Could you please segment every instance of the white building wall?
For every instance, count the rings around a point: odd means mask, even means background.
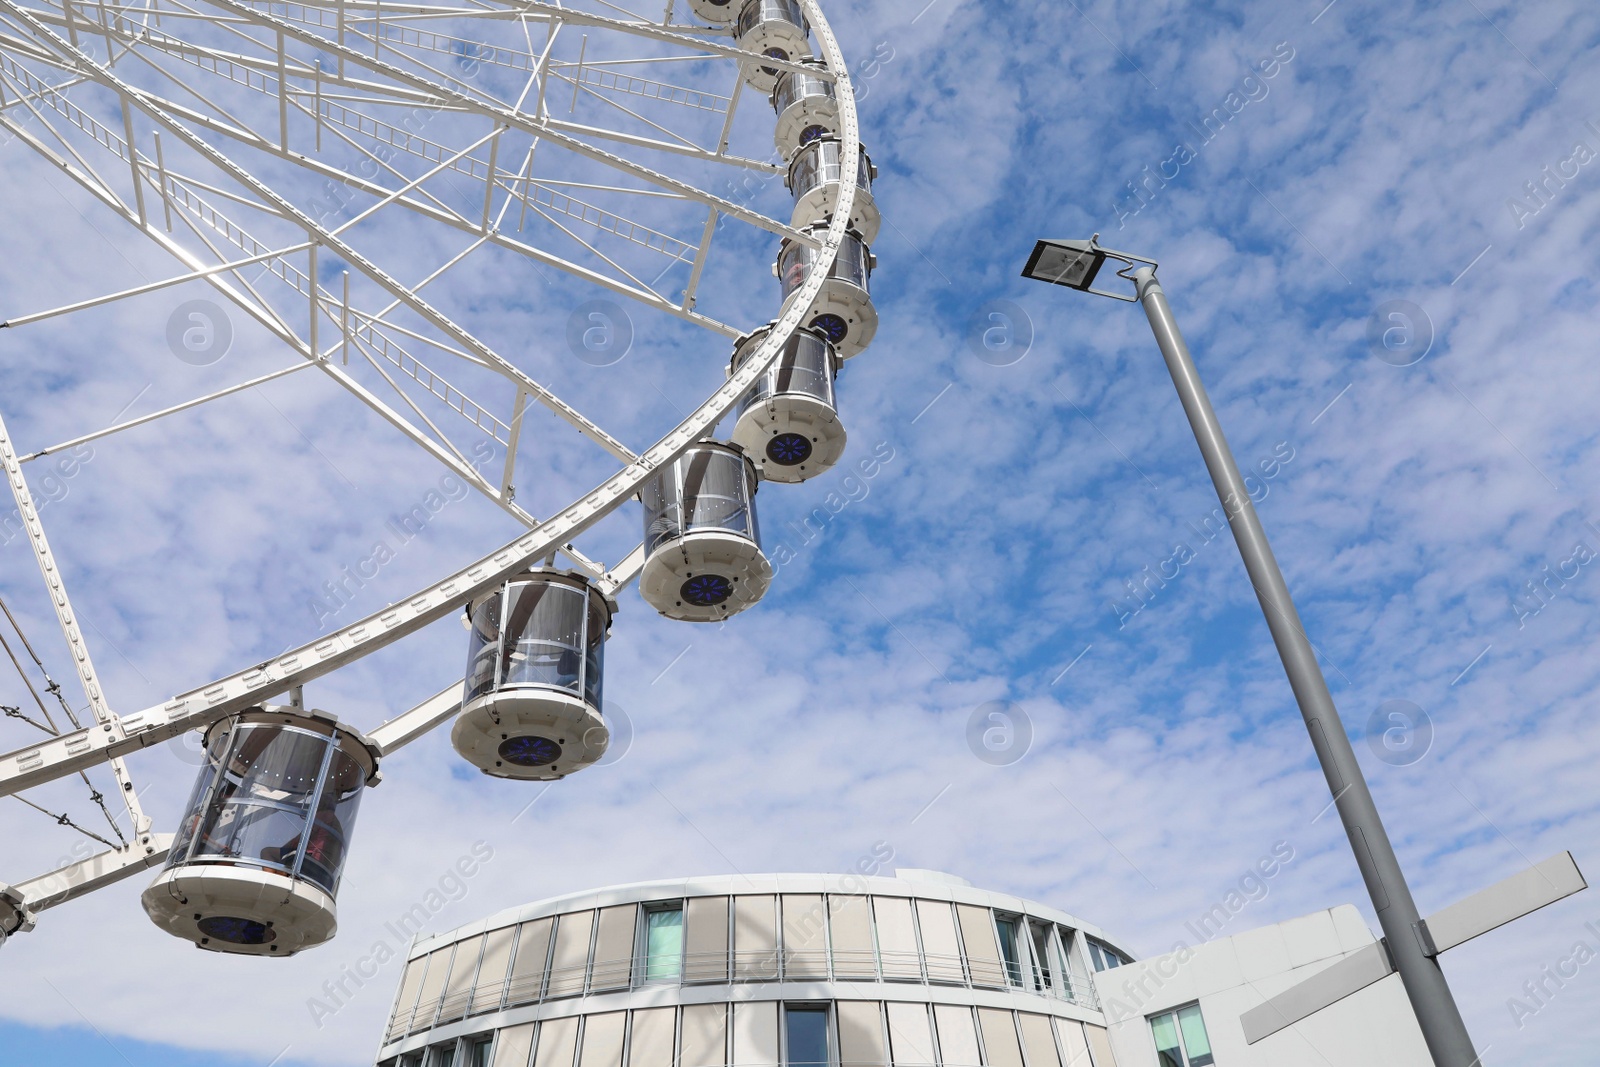
[[[1157,1067],[1157,1055],[1149,1018],[1198,1001],[1218,1067],[1431,1067],[1432,1062],[1396,974],[1254,1045],[1245,1044],[1240,1015],[1375,941],[1355,907],[1345,905],[1271,926],[1212,941],[1094,975],[1118,1067]]]

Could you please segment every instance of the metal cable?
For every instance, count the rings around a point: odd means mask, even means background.
[[[66,700],[59,685],[50,675],[4,600],[0,595],[0,607],[16,632],[25,649],[43,675],[47,683],[46,691],[54,695],[75,729],[82,729],[82,725],[70,705]],[[13,663],[17,661],[12,655]],[[30,682],[29,687],[31,692],[32,686]],[[7,645],[8,655],[10,650]]]
[[[49,727],[33,719],[24,713],[18,707],[0,705],[0,711],[7,717],[19,719],[52,736],[60,736]]]
[[[95,833],[84,828],[77,824],[66,814],[58,815],[39,805],[19,795],[12,794],[14,799],[50,817],[60,825],[68,827],[105,845],[109,848],[116,848],[111,842]]]
[[[76,729],[83,728],[66,699],[59,684],[52,678],[3,598],[0,596],[0,607],[30,657],[48,682],[46,691],[54,695],[68,718]],[[4,707],[5,716],[20,719],[47,733],[59,737],[60,733],[48,709],[2,633],[0,642],[49,725],[41,724],[21,712],[19,708]],[[89,790],[91,800],[97,805],[123,848],[127,847],[127,841],[105,803],[103,794],[95,788],[85,772],[81,771],[77,774]],[[110,846],[110,841],[83,829],[85,834]],[[63,815],[58,821],[70,826],[77,826]]]

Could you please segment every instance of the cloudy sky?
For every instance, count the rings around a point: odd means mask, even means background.
[[[1260,511],[1424,914],[1564,848],[1600,872],[1598,597],[1600,593],[1594,235],[1600,227],[1600,11],[1583,4],[1304,2],[983,5],[966,0],[826,0],[825,9],[856,72],[864,136],[880,169],[879,340],[839,380],[851,451],[835,472],[799,487],[766,486],[758,499],[767,548],[792,552],[764,601],[723,628],[669,623],[627,590],[608,651],[607,696],[621,757],[547,789],[483,779],[437,733],[392,758],[362,812],[333,944],[281,962],[203,954],[155,929],[138,906],[143,877],[51,912],[0,952],[0,1044],[18,1064],[370,1064],[399,974],[392,966],[319,1027],[307,1005],[480,840],[494,855],[433,920],[441,931],[515,903],[610,883],[692,874],[845,870],[883,841],[901,865],[946,870],[1083,915],[1143,955],[1162,952],[1280,842],[1297,858],[1236,921],[1239,930],[1351,901],[1373,921],[1347,847],[1235,549],[1202,529],[1216,498],[1139,309],[1019,279],[1035,237],[1088,237],[1155,258],[1241,464],[1259,472]],[[515,521],[479,497],[450,501],[336,617],[315,608],[325,584],[368,555],[389,519],[438,490],[443,469],[325,379],[301,374],[95,445],[69,478],[28,467],[114,707],[142,709],[384,606],[515,536]],[[241,315],[228,356],[203,368],[173,358],[166,323],[195,285],[0,334],[4,417],[25,452],[267,372],[293,359]],[[727,342],[640,308],[627,357],[605,368],[575,358],[564,327],[593,290],[497,253],[440,282],[440,305],[638,449],[711,392],[726,366]],[[9,317],[178,273],[174,262],[19,143],[0,148],[0,314]],[[1507,1004],[1600,922],[1589,893],[1452,952],[1445,966],[1486,1064],[1565,1065],[1590,1054],[1600,975],[1593,964],[1520,1026]],[[310,687],[311,702],[369,728],[459,678],[465,636],[453,618]],[[726,320],[751,327],[776,307],[768,241],[733,230],[706,285]],[[603,454],[548,434],[526,445],[523,503],[548,515],[606,473]],[[15,803],[0,807],[0,881],[46,871],[83,839]],[[19,537],[0,549],[0,586],[57,678],[72,682],[30,555]],[[194,772],[193,748],[177,741],[131,761],[158,829],[174,826]],[[372,246],[399,276],[415,280],[438,264],[424,236]],[[1011,748],[984,760],[969,739],[998,701],[1009,705]],[[633,504],[584,544],[613,561],[638,538]],[[92,826],[79,784],[36,793]],[[753,105],[745,150],[767,155]],[[0,748],[27,744],[26,727],[6,722]],[[765,211],[786,207],[774,186],[752,194]],[[28,699],[13,675],[0,702]]]

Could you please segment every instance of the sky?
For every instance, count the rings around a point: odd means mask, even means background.
[[[325,1019],[312,1002],[481,841],[493,855],[432,917],[434,932],[534,899],[601,885],[695,874],[846,870],[884,843],[901,866],[948,871],[1082,915],[1143,956],[1161,953],[1281,843],[1295,855],[1230,933],[1352,902],[1377,926],[1235,548],[1205,524],[1217,501],[1140,309],[1020,278],[1037,237],[1087,238],[1161,261],[1160,275],[1241,466],[1424,915],[1563,849],[1600,871],[1598,598],[1600,590],[1594,240],[1600,215],[1600,11],[1577,3],[980,3],[827,0],[823,7],[851,63],[885,225],[874,246],[878,339],[838,380],[850,448],[838,469],[800,486],[765,485],[757,499],[767,549],[783,562],[765,599],[723,627],[672,623],[625,590],[607,653],[607,711],[617,738],[605,764],[547,788],[484,779],[437,732],[384,761],[385,780],[363,804],[333,943],[282,962],[203,954],[154,928],[138,906],[144,876],[52,911],[0,948],[0,1047],[24,1064],[371,1064],[399,975],[393,964]],[[476,495],[454,499],[444,469],[329,381],[303,373],[100,442],[70,473],[27,467],[113,707],[148,707],[395,601],[516,536],[516,521]],[[637,450],[654,441],[722,381],[729,342],[641,307],[630,312],[632,347],[614,364],[580,359],[564,337],[574,310],[603,293],[507,254],[483,252],[429,289],[430,298]],[[173,357],[167,323],[204,285],[187,285],[0,334],[0,411],[26,451],[260,375],[295,358],[240,314],[226,355],[203,367]],[[175,262],[15,140],[0,149],[0,316],[7,318],[176,274]],[[1530,1014],[1510,1002],[1600,926],[1600,899],[1585,892],[1449,953],[1444,967],[1486,1064],[1557,1065],[1591,1056],[1600,964],[1590,964]],[[466,634],[450,618],[308,687],[309,702],[369,729],[460,677]],[[718,236],[703,305],[747,329],[772,315],[771,242],[736,225]],[[543,424],[524,446],[520,503],[549,515],[612,470],[599,450]],[[84,839],[15,803],[0,807],[0,881],[21,882],[74,855]],[[55,676],[73,686],[33,561],[20,537],[0,548],[0,587]],[[129,761],[158,829],[176,824],[198,761],[181,739]],[[432,491],[446,501],[381,572],[331,613],[325,588]],[[425,277],[445,243],[400,226],[374,231],[369,249],[400,277]],[[632,503],[581,542],[594,558],[616,561],[639,537]],[[29,795],[92,823],[81,785],[65,782]],[[764,159],[763,111],[746,108],[737,142]],[[266,174],[309,198],[314,186],[279,166]],[[26,745],[26,727],[3,722],[0,748]],[[751,203],[783,211],[783,190],[768,186]],[[0,683],[0,704],[27,699],[15,677]]]

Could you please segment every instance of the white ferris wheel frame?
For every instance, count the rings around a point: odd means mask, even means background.
[[[472,0],[448,9],[378,0],[321,0],[268,7],[337,14],[337,38],[332,40],[239,0],[198,0],[256,28],[276,31],[276,80],[282,135],[277,143],[243,124],[166,100],[119,77],[114,61],[142,46],[189,50],[196,60],[271,76],[273,60],[208,49],[149,29],[154,0],[142,8],[65,0],[31,9],[18,0],[0,0],[0,17],[30,32],[23,38],[0,24],[0,126],[27,144],[188,268],[176,277],[0,323],[12,328],[190,281],[204,280],[304,360],[250,381],[32,453],[20,455],[0,419],[0,457],[95,723],[0,756],[0,798],[106,764],[113,770],[134,831],[128,843],[10,887],[0,882],[0,903],[13,906],[28,929],[35,914],[163,862],[173,835],[153,832],[123,758],[287,693],[427,627],[530,566],[563,554],[610,595],[636,578],[645,558],[642,544],[609,568],[585,557],[573,540],[638,493],[652,475],[713,431],[755,382],[773,368],[823,286],[848,232],[860,178],[860,130],[847,64],[817,0],[797,0],[823,53],[821,68],[763,56],[705,38],[729,31],[672,23],[673,0],[659,23],[607,17],[536,0]],[[130,714],[118,715],[106,698],[22,470],[27,461],[173,414],[310,367],[323,371],[465,481],[530,528],[505,546],[382,610],[293,649]],[[657,442],[638,454],[424,300],[418,291],[482,245],[500,245],[731,339],[746,332],[696,312],[695,297],[717,222],[726,216],[821,250],[818,266],[788,298],[765,340],[697,409]],[[707,150],[659,126],[674,142],[557,120],[544,104],[555,36],[566,25],[603,29],[693,49],[700,54],[825,77],[835,84],[841,146],[838,202],[824,233],[806,232],[602,149],[584,138],[604,139],[776,175],[779,167],[726,153],[744,80],[734,82],[717,151]],[[517,195],[494,162],[502,134],[511,128],[560,146],[709,209],[699,247],[676,241],[692,270],[681,302],[667,300],[647,285],[626,283],[503,234],[498,226]],[[414,103],[492,120],[488,136],[437,165],[396,189],[290,150],[286,115],[305,93],[290,91],[291,64],[287,39],[335,56],[337,72],[315,71],[317,137],[322,135],[324,84],[403,94]],[[548,23],[549,39],[520,99],[512,106],[381,59],[379,18],[431,10]],[[542,404],[624,465],[558,513],[540,521],[514,502],[513,482],[522,418],[530,400]],[[303,241],[274,250],[232,227],[226,249],[184,219],[213,254],[213,262],[169,236],[175,206],[193,208],[193,189],[236,200],[238,195],[169,174],[161,144],[162,132],[220,170],[305,234]],[[419,284],[407,286],[349,245],[341,231],[393,202],[472,235],[474,243]],[[341,369],[353,345],[377,367],[372,351],[506,446],[506,468],[498,480],[484,477],[414,403],[407,402],[432,436]],[[302,211],[195,131],[220,133],[381,199],[333,229]],[[387,339],[396,333],[498,373],[514,388],[513,416],[507,424]],[[453,684],[367,735],[383,756],[447,722],[460,710],[461,682]],[[111,130],[16,62],[20,57],[115,93],[122,107],[123,130]],[[318,249],[334,254],[383,289],[393,301],[375,316],[359,310],[317,282]],[[468,218],[422,190],[423,181],[447,168],[477,178],[473,151],[490,145],[481,218]],[[133,196],[122,195],[52,126],[46,106],[129,166]],[[306,296],[304,337],[244,279],[240,268],[261,263]],[[602,228],[639,243],[673,239],[605,211]],[[449,338],[447,345],[388,319],[402,307]],[[134,113],[155,127],[150,155],[136,146]],[[81,46],[80,33],[105,39],[109,62],[100,62]],[[344,44],[347,33],[373,43],[372,55]],[[496,219],[490,212],[497,186],[508,194]],[[540,89],[535,112],[522,107],[536,80]],[[528,210],[532,149],[520,195]],[[351,67],[389,80],[381,83],[346,75]],[[567,72],[575,99],[586,75]],[[169,18],[194,7],[172,0]],[[20,123],[11,113],[20,102],[28,112]],[[370,36],[348,25],[370,20]],[[159,207],[147,201],[146,186],[159,195]],[[28,127],[30,116],[54,141]],[[304,253],[305,271],[287,261]]]

